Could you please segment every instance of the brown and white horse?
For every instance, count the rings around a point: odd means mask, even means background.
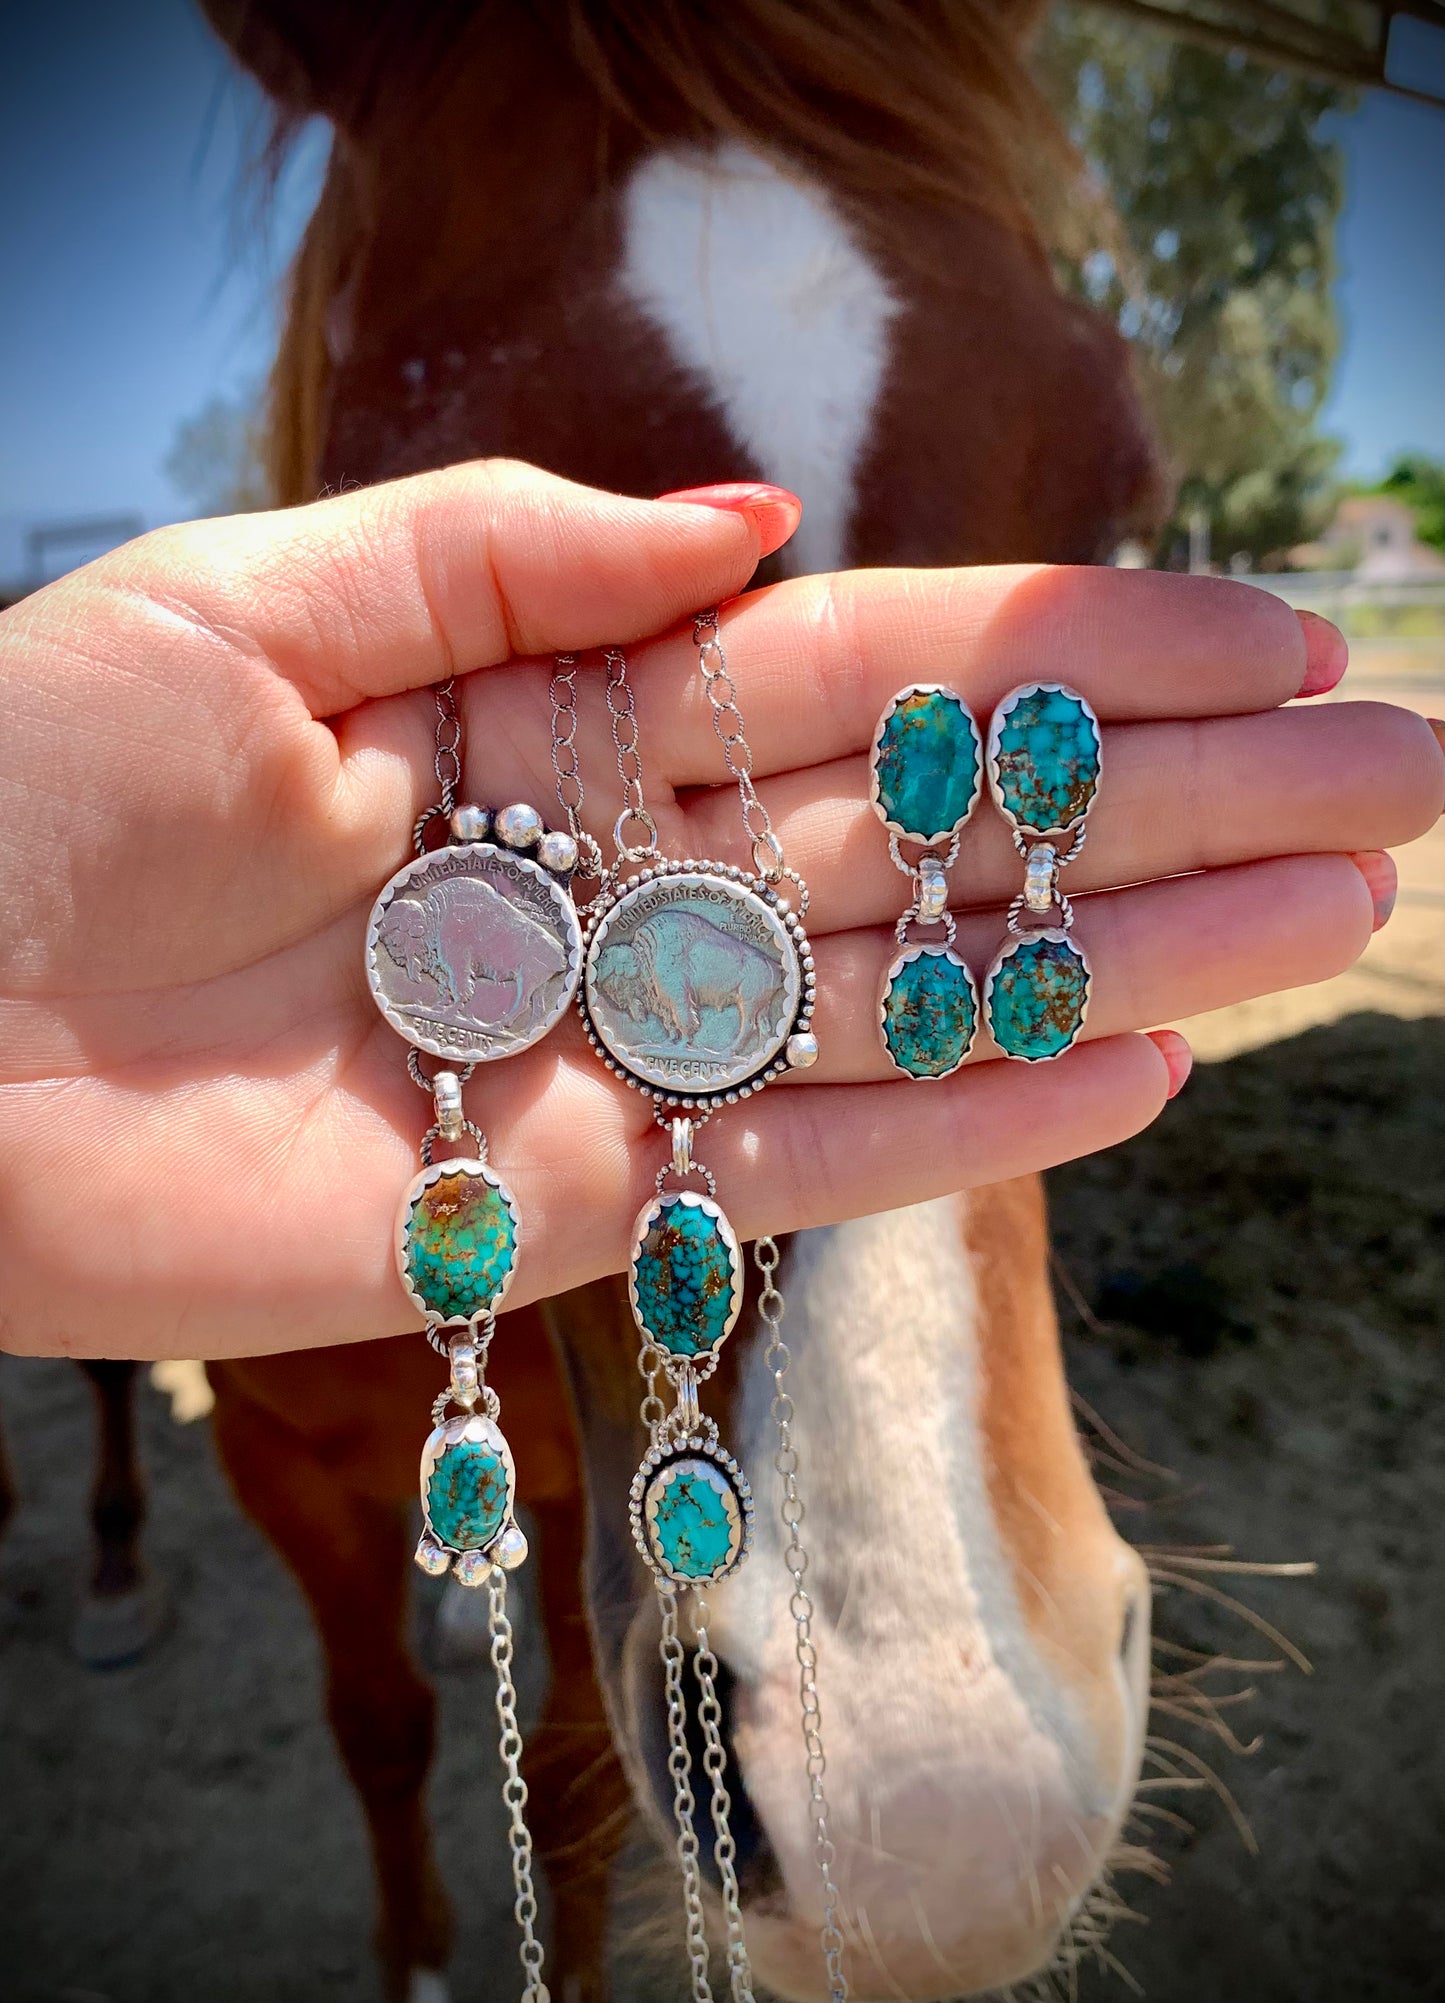
[[[1155,514],[1160,486],[1118,338],[1058,290],[1032,217],[1066,186],[1067,158],[1021,66],[1033,9],[980,0],[628,0],[415,6],[207,0],[212,20],[289,116],[321,112],[337,127],[330,174],[296,268],[276,381],[273,450],[281,501],[478,455],[519,456],[593,484],[648,494],[718,479],[770,478],[804,497],[804,524],[780,567],[1099,559]],[[1072,1427],[1050,1292],[1042,1192],[1033,1180],[807,1234],[786,1247],[785,1272],[836,1833],[855,1995],[935,1998],[1011,1985],[1042,1969],[1107,1867],[1138,1777],[1147,1702],[1148,1590],[1143,1566],[1110,1526]],[[419,1414],[436,1388],[436,1362],[418,1340],[217,1366],[217,1437],[237,1492],[308,1591],[327,1652],[332,1722],[369,1819],[381,1892],[381,1947],[392,1996],[440,1996],[450,1923],[422,1812],[433,1705],[403,1640]],[[633,1801],[666,1839],[669,1825],[654,1604],[626,1534],[623,1498],[640,1450],[634,1329],[616,1281],[549,1303],[550,1347],[529,1315],[509,1318],[492,1365],[535,1523],[553,1683],[528,1753],[532,1821],[554,1890],[554,1994],[601,1996],[608,1870]],[[749,1935],[759,1977],[786,1998],[820,1995],[819,1900],[805,1810],[792,1623],[776,1524],[764,1508],[759,1551],[713,1600]],[[750,1314],[729,1345],[725,1428],[763,1499],[773,1496],[770,1384]]]

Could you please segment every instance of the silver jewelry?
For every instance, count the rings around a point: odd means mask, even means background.
[[[885,972],[876,1009],[880,1043],[894,1069],[912,1080],[950,1077],[964,1062],[976,1034],[979,1011],[975,978],[955,947],[956,927],[948,906],[948,873],[958,858],[962,832],[982,792],[982,745],[974,715],[957,691],[939,684],[912,684],[895,694],[879,719],[870,754],[870,800],[889,835],[889,852],[895,867],[912,881],[914,894],[895,927],[899,952]],[[942,928],[943,941],[912,942],[912,928]],[[922,848],[916,862],[905,860],[900,845],[903,840]]]
[[[451,680],[437,687],[436,769],[441,797],[412,830],[416,857],[393,876],[375,901],[367,928],[365,965],[371,993],[385,1019],[409,1042],[408,1073],[432,1097],[434,1118],[421,1143],[421,1170],[404,1193],[396,1226],[394,1254],[408,1298],[424,1320],[427,1338],[449,1364],[447,1387],[435,1402],[419,1470],[424,1529],[415,1556],[423,1572],[486,1590],[523,1985],[522,2003],[549,2003],[540,1941],[512,1670],[512,1632],[506,1609],[507,1573],[526,1561],[527,1541],[515,1519],[516,1470],[485,1368],[498,1310],[512,1282],[522,1241],[521,1212],[509,1187],[488,1163],[485,1137],[463,1112],[463,1089],[476,1065],[527,1049],[557,1023],[575,994],[581,970],[581,928],[567,883],[580,855],[570,835],[548,833],[537,810],[524,802],[492,810],[459,801],[462,733]],[[429,849],[426,835],[440,818],[451,840]],[[420,1053],[460,1064],[424,1070]]]
[[[694,1666],[732,2003],[752,2003],[713,1655],[703,1589],[729,1576],[748,1556],[755,1510],[749,1483],[698,1400],[743,1305],[742,1248],[716,1197],[715,1179],[692,1153],[697,1133],[715,1113],[816,1060],[814,960],[803,925],[808,889],[791,869],[753,781],[751,755],[714,610],[695,620],[694,643],[728,772],[738,788],[752,871],[715,860],[664,860],[645,800],[637,726],[623,653],[605,649],[607,701],[623,794],[611,868],[592,855],[598,887],[587,913],[579,1007],[591,1045],[609,1070],[653,1101],[654,1118],[670,1137],[670,1157],[634,1226],[628,1280],[644,1388],[641,1413],[649,1444],[628,1493],[631,1531],[657,1590],[674,1810],[693,2003],[711,2003],[678,1597],[690,1594]],[[801,1503],[780,1329],[784,1301],[774,1282],[780,1256],[771,1238],[754,1247],[777,1392],[778,1458],[798,1642],[810,1809],[825,1892],[822,1944],[831,2003],[847,1998],[827,1805],[810,1602],[802,1589]],[[553,682],[553,742],[560,801],[580,845],[583,789],[576,756],[576,661],[563,655]]]
[[[986,775],[994,801],[1010,825],[1015,846],[1025,862],[1025,886],[1008,907],[1008,937],[987,972],[983,1004],[995,1043],[1006,1057],[1030,1063],[1054,1060],[1074,1046],[1083,1029],[1092,987],[1092,970],[1082,947],[1071,936],[1074,908],[1059,886],[1060,872],[1081,852],[1102,769],[1102,736],[1097,716],[1084,696],[1059,682],[1037,682],[1016,688],[998,705],[989,732]]]

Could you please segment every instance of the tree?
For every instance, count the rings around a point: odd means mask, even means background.
[[[259,451],[258,422],[254,399],[215,396],[194,416],[182,422],[163,466],[168,478],[203,517],[262,510],[271,504]]]
[[[1420,453],[1399,453],[1383,479],[1372,484],[1349,483],[1353,493],[1386,495],[1404,502],[1414,514],[1416,536],[1420,542],[1445,551],[1445,464]]]
[[[1318,533],[1334,508],[1337,442],[1321,436],[1316,425],[1338,347],[1338,325],[1331,297],[1334,233],[1342,195],[1341,151],[1329,135],[1330,117],[1349,102],[1349,93],[1328,84],[1266,70],[1237,53],[1221,54],[1099,9],[1064,5],[1051,16],[1040,51],[1040,77],[1119,217],[1119,242],[1100,246],[1064,277],[1115,316],[1139,355],[1143,386],[1179,484],[1176,510],[1157,555],[1178,562],[1191,515],[1204,512],[1216,556],[1268,557]]]

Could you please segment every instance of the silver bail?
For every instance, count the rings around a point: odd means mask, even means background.
[[[449,1347],[450,1375],[450,1394],[463,1409],[470,1410],[476,1403],[480,1390],[480,1375],[475,1344],[468,1339],[460,1338],[452,1341]]]
[[[448,1142],[460,1141],[464,1131],[461,1080],[456,1072],[444,1069],[437,1072],[432,1082],[437,1128],[442,1138]]]
[[[918,866],[917,916],[921,923],[937,923],[947,909],[947,882],[944,867],[940,859],[931,853],[925,853],[920,859]]]
[[[1043,915],[1049,913],[1056,901],[1059,866],[1057,852],[1051,843],[1043,842],[1030,847],[1027,859],[1024,892],[1025,907],[1032,913]]]
[[[680,1179],[685,1178],[692,1170],[691,1147],[693,1124],[690,1118],[676,1116],[671,1123],[672,1151],[672,1166],[674,1174]]]

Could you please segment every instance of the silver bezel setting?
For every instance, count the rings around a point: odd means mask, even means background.
[[[520,1053],[542,1039],[559,1022],[576,995],[582,968],[582,928],[572,897],[562,882],[532,857],[493,841],[448,844],[415,858],[392,876],[373,904],[367,926],[365,961],[367,983],[377,1007],[394,1030],[413,1046],[439,1058],[468,1063],[497,1061]],[[381,923],[392,902],[420,879],[438,874],[441,867],[465,859],[501,858],[546,889],[555,913],[566,964],[559,994],[539,1025],[525,1035],[510,1037],[505,1050],[495,1048],[495,1040],[468,1038],[460,1029],[448,1037],[424,1033],[396,1007],[382,986],[378,960]]]
[[[1056,1061],[1074,1047],[1082,1034],[1092,994],[1093,972],[1087,953],[1070,931],[1059,927],[1047,927],[1007,938],[988,969],[983,988],[983,1011],[993,1042],[1002,1055],[1009,1060],[1032,1064]],[[1083,996],[1072,1035],[1057,1051],[1032,1055],[1007,1049],[994,1033],[992,1003],[995,985],[1000,971],[1006,961],[1026,946],[1037,941],[1047,941],[1067,944],[1082,964],[1084,979]]]
[[[966,1060],[976,1041],[982,1010],[979,984],[971,969],[955,949],[945,944],[924,943],[904,950],[889,965],[879,989],[877,1008],[879,1039],[885,1055],[896,1073],[912,1082],[931,1083],[953,1076]],[[898,1062],[888,1041],[886,1026],[886,1002],[893,983],[906,966],[921,958],[946,959],[961,970],[967,979],[974,1006],[973,1028],[958,1061],[943,1071],[922,1073],[909,1070]]]
[[[723,1447],[698,1435],[651,1448],[634,1476],[629,1493],[629,1517],[635,1544],[652,1573],[680,1586],[702,1586],[716,1583],[737,1569],[749,1553],[753,1536],[754,1506],[750,1485],[738,1462]],[[648,1509],[648,1494],[656,1477],[670,1465],[701,1460],[721,1471],[730,1490],[736,1508],[728,1555],[711,1573],[691,1575],[675,1571],[652,1547],[648,1533],[654,1514]]]
[[[908,841],[926,846],[948,841],[964,827],[977,808],[984,791],[984,746],[980,728],[971,708],[958,691],[949,685],[933,683],[914,683],[896,692],[881,715],[875,730],[869,756],[869,801],[888,832]],[[931,834],[923,834],[905,827],[888,816],[882,801],[879,774],[879,764],[884,733],[888,724],[899,707],[913,696],[941,694],[957,703],[968,721],[972,735],[977,767],[977,778],[969,804],[964,813],[950,827]]]
[[[740,1243],[727,1215],[714,1199],[693,1190],[673,1190],[654,1197],[643,1207],[634,1225],[627,1271],[628,1297],[637,1326],[672,1365],[691,1365],[699,1378],[708,1374],[739,1317],[744,1299],[743,1263]],[[651,1226],[663,1211],[674,1204],[701,1211],[720,1226],[720,1234],[730,1253],[732,1280],[730,1303],[725,1324],[716,1339],[707,1347],[687,1356],[672,1351],[661,1342],[645,1321],[637,1289],[637,1262]]]
[[[1032,841],[1060,841],[1076,833],[1083,825],[1096,800],[1103,773],[1102,730],[1097,716],[1087,698],[1071,686],[1055,681],[1036,681],[1013,689],[995,711],[990,724],[987,743],[986,766],[988,785],[994,804],[1015,833]],[[1060,693],[1078,704],[1092,727],[1096,754],[1096,772],[1093,790],[1084,811],[1065,826],[1040,829],[1014,815],[1002,797],[999,757],[1002,733],[1008,718],[1021,701],[1038,693]]]
[[[451,1157],[423,1169],[408,1185],[399,1207],[394,1235],[394,1248],[398,1271],[409,1301],[423,1314],[429,1329],[474,1329],[477,1323],[495,1312],[511,1287],[516,1271],[523,1236],[521,1214],[510,1187],[489,1165],[474,1157]],[[407,1265],[407,1240],[413,1209],[431,1185],[447,1174],[462,1174],[485,1182],[499,1194],[511,1215],[513,1227],[513,1259],[499,1288],[490,1301],[467,1316],[444,1317],[437,1314],[413,1288]]]
[[[465,1550],[449,1542],[435,1527],[430,1516],[428,1493],[431,1477],[444,1453],[455,1444],[468,1443],[485,1445],[497,1455],[505,1470],[507,1490],[504,1514],[493,1537],[483,1546],[468,1546],[466,1550],[478,1550],[485,1556],[493,1552],[509,1529],[515,1526],[516,1469],[509,1444],[499,1426],[482,1413],[469,1412],[455,1415],[439,1424],[429,1435],[423,1447],[420,1465],[420,1489],[425,1537],[439,1548],[458,1557],[465,1556]]]
[[[737,1104],[791,1069],[786,1053],[790,1037],[808,1032],[815,1008],[816,974],[812,950],[800,918],[763,877],[718,861],[690,859],[662,862],[641,870],[621,882],[591,912],[583,939],[583,973],[576,997],[588,1042],[605,1066],[623,1082],[661,1105],[689,1112]],[[797,994],[793,1015],[782,1027],[774,1054],[735,1083],[688,1093],[654,1080],[615,1054],[600,1033],[592,1012],[589,989],[595,954],[610,919],[639,892],[658,881],[677,881],[690,878],[735,886],[762,905],[781,933],[796,962]]]

